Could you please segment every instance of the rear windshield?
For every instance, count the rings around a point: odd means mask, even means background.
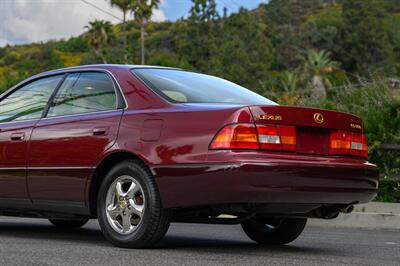
[[[142,69],[134,69],[131,71],[140,78],[151,88],[158,94],[165,99],[171,102],[178,103],[229,103],[251,105],[276,105],[276,103],[249,90],[236,84],[223,79],[212,76],[191,72],[179,70],[144,68]]]

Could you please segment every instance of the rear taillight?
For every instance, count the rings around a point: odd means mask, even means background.
[[[215,137],[210,146],[211,149],[254,149],[291,151],[295,151],[296,147],[296,128],[293,126],[260,125],[248,124],[235,124],[233,125],[229,125],[223,128]]]
[[[233,125],[229,125],[220,130],[220,131],[216,136],[212,142],[210,146],[211,149],[259,149],[259,144],[257,138],[257,133],[254,124],[235,124]]]
[[[243,149],[264,150],[287,151],[296,151],[297,144],[296,135],[296,126],[276,125],[260,125],[248,123],[249,124],[234,124],[228,125],[221,129],[215,137],[210,145],[210,149]],[[329,154],[334,155],[351,155],[364,157],[368,157],[368,148],[366,136],[365,134],[342,130],[331,130],[329,140]]]
[[[284,150],[295,151],[296,147],[296,128],[293,126],[286,126],[264,125],[257,125],[258,136],[258,140],[260,144],[260,149],[271,150]]]
[[[339,154],[346,155],[348,154],[357,156],[368,157],[368,148],[366,136],[365,134],[358,133],[347,131],[339,130],[335,130],[330,132],[330,154]]]

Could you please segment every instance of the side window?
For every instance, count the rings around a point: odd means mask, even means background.
[[[43,111],[55,89],[61,80],[63,76],[59,75],[40,79],[23,86],[10,94],[0,101],[0,122],[4,122],[17,121],[41,118]]]
[[[69,74],[57,93],[50,108],[47,116],[50,117],[86,113],[112,110],[116,109],[117,99],[113,82],[107,74],[98,72],[88,72],[84,73],[77,73]]]

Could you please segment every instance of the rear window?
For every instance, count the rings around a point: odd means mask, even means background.
[[[144,69],[134,69],[131,71],[135,74],[152,89],[163,98],[171,102],[178,103],[229,103],[251,105],[277,105],[274,102],[262,96],[236,84],[226,80],[212,76],[180,70],[143,68]]]

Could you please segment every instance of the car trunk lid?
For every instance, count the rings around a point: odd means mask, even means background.
[[[254,118],[254,123],[262,125],[281,125],[296,126],[296,147],[295,151],[298,153],[326,155],[330,153],[330,135],[332,131],[343,130],[343,132],[351,132],[362,133],[363,129],[362,120],[358,117],[350,114],[334,111],[312,108],[285,106],[249,106],[250,110]]]

